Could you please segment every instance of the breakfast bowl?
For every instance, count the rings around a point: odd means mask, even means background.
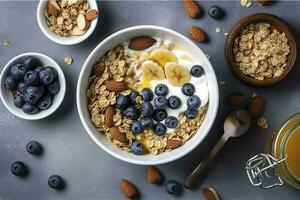
[[[209,132],[214,122],[217,113],[219,101],[219,94],[217,81],[214,70],[205,54],[192,42],[184,36],[172,30],[163,27],[147,25],[142,25],[124,29],[113,34],[104,40],[90,53],[85,62],[80,73],[77,88],[77,106],[79,115],[82,123],[88,134],[98,146],[111,155],[119,159],[130,163],[142,165],[153,165],[167,163],[178,159],[184,156],[190,152],[202,142]],[[194,62],[202,66],[203,74],[199,80],[204,80],[205,84],[194,82],[196,90],[195,94],[199,92],[197,89],[203,87],[203,93],[207,95],[206,100],[201,99],[206,111],[202,118],[195,122],[201,124],[193,133],[193,135],[180,146],[170,151],[157,152],[155,149],[148,154],[137,155],[141,152],[133,150],[134,153],[130,152],[130,148],[122,143],[120,144],[121,139],[115,136],[115,130],[119,129],[119,133],[127,129],[123,127],[124,121],[122,125],[118,122],[120,119],[119,109],[121,106],[120,96],[129,96],[128,89],[123,90],[116,98],[113,92],[109,92],[108,90],[116,91],[123,86],[119,84],[123,79],[115,75],[114,79],[119,79],[120,81],[111,80],[104,76],[112,76],[115,70],[119,72],[123,70],[128,64],[121,60],[116,60],[125,55],[125,59],[135,54],[139,58],[143,58],[149,49],[151,53],[159,51],[157,44],[162,44],[168,46],[171,42],[174,52],[178,53],[178,49],[184,49],[178,57],[189,59],[193,58]],[[146,78],[145,69],[150,71],[159,65],[151,61],[144,61],[142,64],[138,62],[130,65],[138,67],[142,65],[144,76]],[[188,98],[181,94],[181,87],[176,88],[167,83],[166,79],[160,80],[169,87],[169,95]],[[106,116],[114,116],[110,119],[115,122],[112,128],[106,121],[104,126],[111,127],[102,129],[98,122],[102,118],[104,110]],[[169,69],[178,66],[181,61],[177,63],[168,62],[162,72],[160,67],[155,75],[158,77],[163,76]],[[141,91],[142,96],[134,97],[135,104],[142,99],[145,103],[147,96],[145,91],[151,87],[145,88]],[[133,137],[146,137],[144,133],[135,135],[130,134],[126,137],[129,141]],[[127,70],[124,80],[128,85],[131,85],[127,81],[133,75]],[[106,63],[110,63],[115,66],[98,71],[99,67],[103,67]],[[159,146],[164,144],[164,140],[156,141],[151,146]],[[148,85],[144,80],[140,82],[133,80],[133,85],[136,81],[138,87],[143,84]],[[109,102],[102,98],[106,94],[113,99]],[[134,123],[132,120],[129,125],[133,132],[139,129],[133,129]],[[118,101],[115,111],[109,108]],[[140,53],[141,48],[144,44],[148,47]],[[104,109],[101,107],[102,103],[109,105]],[[127,112],[129,108],[122,112],[127,116],[130,117]],[[140,109],[144,116],[143,103]],[[119,51],[126,51],[129,55],[120,53]],[[99,98],[99,101],[93,103],[93,99]],[[107,79],[101,87],[102,79]],[[130,90],[130,96],[134,94],[134,90]],[[182,100],[182,106],[184,106],[186,100]],[[100,78],[95,75],[95,72],[100,74]],[[198,79],[192,76],[191,81]],[[94,98],[95,91],[99,96]],[[168,110],[169,114],[176,111]],[[191,76],[188,70],[186,76]],[[116,55],[112,49],[117,50]],[[165,136],[158,136],[159,139]],[[167,52],[167,50],[162,50],[162,52]],[[110,75],[108,75],[108,70],[110,70]],[[95,85],[95,89],[90,87]],[[153,80],[152,84],[157,83]],[[100,107],[97,106],[100,101]],[[159,105],[153,103],[156,107]],[[131,144],[131,150],[134,143]],[[115,141],[117,145],[113,145]],[[156,90],[155,94],[158,95]],[[154,120],[160,121],[155,118]]]
[[[243,18],[236,23],[228,35],[225,45],[224,53],[228,66],[236,77],[243,82],[252,86],[261,87],[273,85],[284,79],[290,72],[295,64],[297,53],[296,42],[292,32],[288,24],[277,16],[265,13],[256,13]],[[253,44],[241,43],[243,37],[248,37],[250,33],[250,41],[258,42]],[[254,32],[263,30],[267,27],[269,35],[259,36],[259,32]],[[284,62],[275,67],[276,63],[282,56],[285,58]],[[241,64],[243,58],[246,62],[250,61],[250,63]],[[277,48],[284,49],[283,51],[272,50]],[[262,38],[257,39],[257,35]],[[250,45],[250,47],[245,47],[245,45]],[[270,40],[270,43],[266,43]],[[248,54],[251,56],[245,56]],[[277,52],[279,56],[276,55]],[[265,64],[270,63],[272,64]]]
[[[60,2],[61,8],[56,2],[56,0],[40,0],[37,10],[37,20],[40,28],[44,35],[54,42],[59,44],[66,45],[72,45],[77,44],[85,40],[92,34],[96,27],[98,22],[98,8],[96,0],[87,0],[82,2],[87,2],[88,6],[82,10],[74,10],[71,6],[77,4],[78,4],[78,0],[67,1],[65,0]],[[51,7],[57,7],[57,12],[53,11],[53,15],[49,14],[49,1],[56,5]],[[78,21],[83,22],[82,29],[79,29]],[[90,10],[93,16],[88,19],[88,13]],[[72,2],[69,9],[68,6],[68,2]],[[72,15],[67,11],[69,11],[75,13]],[[62,6],[62,2],[67,5]],[[60,12],[62,14],[56,14]],[[76,22],[76,25],[73,24]]]
[[[61,104],[64,98],[66,90],[66,81],[63,72],[58,64],[51,58],[43,54],[39,53],[24,53],[15,57],[8,62],[4,67],[1,73],[0,78],[1,87],[0,88],[0,96],[2,101],[5,106],[11,113],[20,118],[28,120],[36,120],[44,118],[50,115],[56,111]],[[38,59],[39,63],[39,66],[26,72],[33,71],[37,71],[38,68],[43,69],[47,66],[56,71],[55,79],[53,76],[53,81],[47,86],[40,86],[41,81],[30,84],[22,78],[18,84],[18,86],[24,83],[26,89],[21,90],[27,90],[31,85],[33,89],[37,87],[43,88],[43,94],[41,94],[38,100],[42,101],[40,102],[32,103],[38,108],[37,104],[40,103],[38,110],[34,111],[30,114],[23,111],[25,103],[23,98],[23,105],[16,107],[16,97],[22,93],[25,99],[25,92],[20,92],[20,87],[16,87],[12,90],[8,89],[6,85],[7,77],[11,77],[11,69],[12,67],[24,62],[25,58],[33,58]],[[41,99],[45,96],[45,103]],[[46,96],[52,99],[51,100],[47,99]],[[51,91],[50,92],[49,87],[51,87]],[[27,108],[27,110],[32,108]]]

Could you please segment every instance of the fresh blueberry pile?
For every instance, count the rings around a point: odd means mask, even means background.
[[[7,89],[11,90],[14,95],[14,105],[19,108],[23,109],[24,112],[28,114],[34,114],[39,112],[39,111],[48,109],[52,104],[53,97],[59,92],[60,88],[60,84],[58,80],[58,73],[56,69],[49,66],[43,67],[41,61],[34,56],[29,56],[24,59],[23,63],[14,64],[10,69],[9,73],[5,80],[4,84]]]

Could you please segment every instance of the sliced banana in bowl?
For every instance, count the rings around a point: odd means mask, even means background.
[[[165,71],[166,77],[169,83],[173,85],[173,86],[180,87],[187,83],[191,80],[191,76],[189,70],[185,66],[172,62],[167,62],[165,66]]]
[[[152,80],[161,80],[165,79],[165,75],[164,71],[161,66],[154,62],[149,60],[146,60],[142,65],[142,67],[143,79]]]
[[[159,64],[160,66],[165,67],[166,63],[170,62],[174,62],[177,63],[178,61],[177,57],[170,51],[165,49],[157,49],[159,50],[155,50],[150,54],[149,59]]]

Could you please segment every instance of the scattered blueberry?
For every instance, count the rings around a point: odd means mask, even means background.
[[[7,89],[11,90],[15,90],[17,87],[17,81],[10,76],[7,76],[5,79],[5,80],[4,84]]]
[[[197,110],[191,109],[187,109],[185,112],[185,116],[190,119],[195,118],[197,116],[198,112]]]
[[[141,92],[141,94],[143,98],[144,101],[148,102],[152,100],[154,95],[151,89],[147,88],[144,88]]]
[[[43,93],[42,89],[41,87],[33,86],[29,86],[27,89],[25,96],[25,98],[24,98],[26,103],[31,104],[35,104],[41,97]]]
[[[24,65],[22,64],[16,64],[12,66],[10,70],[10,76],[14,79],[18,81],[22,80],[27,71]]]
[[[182,87],[181,90],[182,88],[182,93],[188,96],[190,96],[194,94],[195,90],[195,88],[193,84],[189,83],[185,83]]]
[[[41,110],[45,110],[49,108],[52,104],[52,100],[50,96],[46,95],[42,97],[41,97],[37,104],[38,108]]]
[[[168,115],[166,110],[162,109],[156,109],[153,114],[152,117],[155,121],[159,122],[165,119],[165,117],[166,119]]]
[[[48,180],[48,184],[51,188],[56,189],[63,189],[65,185],[64,181],[60,176],[56,175],[53,175],[49,177]]]
[[[158,109],[162,109],[166,108],[168,103],[168,99],[166,97],[162,96],[159,96],[155,98],[154,101],[154,106]]]
[[[168,106],[172,109],[176,109],[180,107],[181,105],[181,101],[179,97],[175,96],[170,96],[168,99]]]
[[[141,117],[140,123],[142,128],[144,129],[148,129],[153,128],[153,126],[154,124],[152,119],[148,117],[143,117],[142,119]]]
[[[141,112],[142,115],[146,117],[150,117],[153,113],[154,109],[151,103],[149,102],[143,102],[140,108]]]
[[[133,121],[130,128],[131,128],[131,130],[134,134],[138,134],[142,133],[143,129],[140,122],[136,120],[134,121]]]
[[[172,180],[168,180],[165,185],[165,188],[168,193],[171,194],[177,195],[180,194],[182,189],[180,183],[176,182],[178,181]]]
[[[38,108],[34,105],[26,103],[23,105],[23,111],[28,114],[34,114],[38,112]]]
[[[136,99],[139,95],[139,93],[135,91],[131,91],[130,95],[129,96],[130,100],[132,104],[135,104],[136,100]]]
[[[177,118],[173,116],[169,116],[165,119],[165,123],[166,127],[171,128],[176,128],[177,127],[179,123]]]
[[[196,110],[196,109],[200,107],[201,103],[201,101],[199,97],[195,95],[190,96],[187,100],[187,104],[188,108]]]
[[[42,147],[39,142],[33,140],[29,142],[28,142],[26,146],[26,148],[27,152],[31,154],[38,155],[42,153]]]
[[[47,70],[51,71],[53,75],[53,79],[56,79],[58,77],[58,73],[56,69],[50,66],[46,66],[45,69],[46,70]]]
[[[40,82],[43,85],[47,85],[51,84],[54,79],[54,76],[52,70],[48,69],[43,69],[43,70],[39,72]]]
[[[19,161],[14,162],[11,166],[11,171],[13,175],[18,176],[26,176],[28,172],[28,170],[26,166],[23,162]]]
[[[156,123],[154,126],[154,133],[159,136],[163,136],[166,132],[167,130],[166,126],[162,123]]]
[[[218,6],[211,6],[209,9],[209,16],[215,19],[219,19],[223,17],[223,13],[224,14],[222,9]]]
[[[52,95],[54,95],[58,93],[60,89],[60,85],[58,80],[55,80],[54,82],[47,86],[47,88],[48,92]]]
[[[39,73],[45,68],[41,66],[39,66],[34,69],[34,70]]]
[[[14,99],[14,105],[19,108],[22,108],[25,102],[24,100],[24,96],[21,94],[19,94],[15,96]]]
[[[133,106],[130,106],[124,110],[123,113],[125,116],[133,120],[137,120],[139,118],[140,114],[139,110]]]
[[[24,82],[19,82],[17,87],[17,91],[22,94],[26,94],[27,90],[27,87]]]
[[[203,68],[201,68],[203,67],[199,65],[196,65],[192,66],[192,67],[190,71],[191,75],[195,77],[200,77],[205,73]]]
[[[143,154],[144,152],[144,147],[141,143],[137,142],[133,142],[131,145],[131,149],[134,154],[139,155]]]
[[[167,86],[163,84],[160,84],[155,87],[155,91],[154,91],[157,96],[166,96],[168,94],[169,90]]]
[[[121,110],[123,110],[127,108],[130,102],[129,98],[127,96],[120,94],[119,95],[116,102],[116,107]]]
[[[29,56],[25,58],[23,64],[24,62],[24,65],[27,71],[32,70],[37,67],[41,65],[41,64],[40,60],[35,57],[31,56]]]
[[[27,86],[31,86],[36,85],[39,83],[39,74],[35,71],[29,71],[25,74],[24,78],[24,82]]]

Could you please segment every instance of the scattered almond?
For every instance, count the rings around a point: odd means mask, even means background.
[[[207,38],[206,35],[203,31],[203,30],[198,27],[194,26],[193,26],[189,28],[188,33],[192,39],[198,42],[204,42],[206,39]]]
[[[122,132],[119,132],[121,131],[117,128],[119,127],[111,127],[109,130],[110,133],[112,137],[113,138],[119,141],[119,142],[126,143],[127,141],[126,134]]]
[[[104,63],[98,63],[100,64],[96,64],[93,68],[92,71],[92,75],[101,76],[105,70],[105,66]]]
[[[134,198],[137,194],[137,190],[134,184],[133,184],[127,180],[123,179],[122,179],[120,183],[120,188],[122,193],[128,198]]]
[[[120,92],[124,90],[126,86],[125,82],[123,81],[109,80],[111,81],[107,81],[106,80],[105,85],[107,89],[108,90],[112,92]]]
[[[149,166],[147,172],[147,177],[149,182],[153,184],[160,184],[162,181],[162,177],[161,173],[157,168],[153,166]]]
[[[113,126],[113,119],[115,112],[115,110],[113,106],[108,106],[105,111],[104,116],[104,123],[105,127],[109,128]]]
[[[98,14],[97,15],[97,10],[93,9],[91,9],[87,11],[86,14],[86,19],[90,21],[96,19]]]
[[[199,5],[196,1],[192,0],[184,0],[184,8],[187,15],[192,18],[196,18],[200,16],[201,13],[201,9]]]
[[[79,30],[82,30],[83,31],[88,29],[89,28],[89,24],[90,24],[86,19],[84,14],[79,14],[77,18],[77,24],[79,28]]]
[[[174,149],[182,145],[182,141],[180,139],[172,138],[173,139],[168,139],[166,142],[166,149]]]
[[[244,95],[242,93],[236,92],[238,93],[233,93],[229,95],[226,99],[226,103],[230,106],[235,107],[241,106],[244,103],[245,99]]]
[[[264,99],[260,96],[256,96],[252,98],[251,98],[248,108],[248,110],[252,118],[252,119],[256,119],[261,116],[262,113],[264,109]]]
[[[157,42],[156,41],[154,38],[147,36],[138,36],[140,37],[136,37],[130,40],[132,41],[130,42],[128,47],[133,50],[138,51],[146,49],[150,47]]]
[[[272,1],[268,0],[256,0],[258,4],[259,3],[261,5],[266,5],[270,3]]]
[[[56,0],[49,0],[47,5],[48,13],[53,16],[57,17],[58,15],[59,9],[60,11],[60,7],[57,3]]]
[[[204,188],[202,192],[203,192],[204,197],[208,200],[218,200],[220,199],[218,194],[216,190],[213,188]]]
[[[64,62],[69,65],[71,65],[73,61],[72,57],[68,56],[67,55],[64,59]]]

